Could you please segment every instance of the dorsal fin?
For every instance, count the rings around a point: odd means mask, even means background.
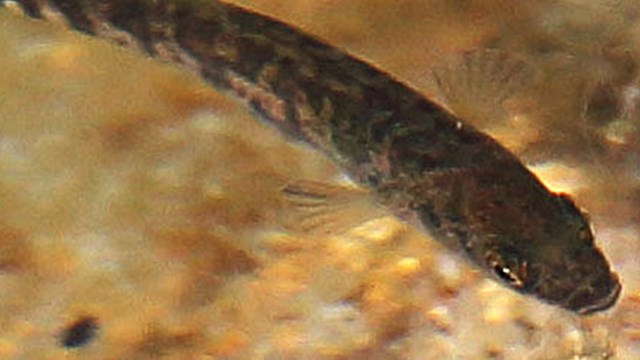
[[[485,49],[465,52],[448,57],[440,64],[435,66],[431,72],[431,82],[436,95],[441,103],[452,112],[464,120],[473,122],[474,120],[487,121],[504,119],[506,113],[503,103],[514,95],[523,91],[527,85],[535,80],[535,69],[527,62],[514,54],[502,50]]]

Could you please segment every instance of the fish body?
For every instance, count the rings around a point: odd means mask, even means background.
[[[62,14],[72,27],[85,32],[114,39],[160,58],[184,65],[199,73],[215,87],[230,91],[247,101],[258,114],[295,139],[301,139],[329,155],[358,183],[372,191],[377,201],[401,218],[414,220],[445,243],[465,254],[474,263],[511,288],[581,314],[607,309],[616,302],[621,289],[617,275],[613,273],[603,253],[597,248],[587,219],[568,196],[551,192],[511,153],[488,135],[482,133],[406,85],[373,66],[279,21],[251,11],[217,1],[149,0],[17,0],[29,15],[39,17],[52,9]],[[284,191],[293,196],[315,196],[303,187],[291,186]]]

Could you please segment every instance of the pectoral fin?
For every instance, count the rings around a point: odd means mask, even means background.
[[[368,221],[388,215],[387,211],[378,205],[370,192],[364,189],[353,186],[341,185],[306,180],[291,183],[285,186],[281,192],[284,200],[285,224],[289,229],[315,235],[331,236],[341,234]]]

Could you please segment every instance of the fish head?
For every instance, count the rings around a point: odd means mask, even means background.
[[[517,203],[502,209],[514,217],[503,219],[501,224],[494,224],[490,227],[493,231],[482,231],[474,235],[483,237],[483,241],[471,241],[481,246],[472,246],[466,250],[476,262],[482,264],[496,279],[523,294],[534,296],[548,303],[556,305],[580,314],[587,314],[608,309],[617,301],[621,290],[621,286],[617,275],[612,271],[602,251],[595,246],[593,233],[586,215],[580,211],[569,197],[563,194],[553,194],[549,200],[548,205],[536,208],[519,206]],[[501,231],[495,231],[498,226]]]

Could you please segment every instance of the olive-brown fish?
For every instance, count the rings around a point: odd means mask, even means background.
[[[406,85],[372,66],[274,19],[234,6],[211,0],[19,0],[25,12],[34,17],[60,13],[74,28],[139,48],[154,56],[185,65],[197,71],[214,86],[231,91],[249,102],[256,112],[295,138],[304,140],[331,156],[356,182],[372,190],[377,201],[400,217],[416,219],[439,239],[464,253],[476,264],[513,289],[582,314],[608,309],[617,301],[621,286],[603,254],[595,245],[593,234],[585,217],[568,196],[551,192],[511,153],[490,137],[476,130]],[[288,197],[330,201],[330,195],[319,187],[294,184],[283,190]]]

